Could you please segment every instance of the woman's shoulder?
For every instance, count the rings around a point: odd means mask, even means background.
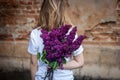
[[[34,28],[31,32],[31,35],[41,34],[41,27],[36,27],[38,28]]]
[[[41,27],[37,27],[35,28],[30,32],[32,33],[41,32]]]

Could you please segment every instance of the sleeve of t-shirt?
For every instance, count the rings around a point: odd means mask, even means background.
[[[33,30],[30,35],[29,43],[28,48],[28,52],[33,55],[37,55],[37,48],[38,50],[37,45],[35,34],[35,31]]]
[[[73,52],[73,56],[76,56],[83,53],[83,46],[81,44],[78,49]],[[74,41],[75,40],[79,37],[78,36],[76,33],[75,37]]]

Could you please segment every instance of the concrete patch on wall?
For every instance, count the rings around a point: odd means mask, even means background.
[[[105,46],[93,45],[95,46],[88,45],[84,45],[84,53],[83,53],[84,55],[85,63],[83,67],[78,69],[74,70],[75,75],[82,76],[89,76],[103,78],[111,78],[120,79],[120,75],[119,77],[120,71],[120,59],[118,58],[119,54],[118,52],[120,51],[120,47],[118,46],[114,47],[116,46],[112,47],[114,46]]]

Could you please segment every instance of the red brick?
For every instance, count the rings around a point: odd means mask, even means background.
[[[44,1],[40,0],[42,1],[38,0],[34,0],[33,3],[35,5],[39,5]]]
[[[40,5],[33,5],[32,7],[35,9],[39,9],[40,7]]]
[[[18,7],[18,2],[16,0],[8,0],[6,1],[6,0],[3,0],[3,2],[0,2],[0,5],[2,5],[2,8],[4,8],[4,9],[13,9],[13,8],[17,8]],[[0,7],[1,7],[1,6]]]
[[[5,40],[9,41],[13,40],[13,38],[11,34],[0,34],[0,40],[2,40],[7,41]]]
[[[18,40],[22,40],[20,41],[25,40],[27,40],[25,41],[29,40],[29,36],[30,35],[26,34],[21,35],[21,33],[18,37],[18,38],[15,39]]]
[[[20,4],[25,5],[32,5],[33,4],[32,1],[20,1]]]
[[[18,9],[18,10],[22,10],[26,9],[26,6],[22,5],[20,5]]]
[[[27,10],[31,10],[33,6],[29,5],[31,6],[26,6]]]
[[[22,16],[22,18],[20,14],[19,16],[15,17],[15,23],[18,24],[23,23],[27,23],[27,21],[26,17]]]
[[[33,4],[32,1],[27,2],[28,5],[32,5]]]

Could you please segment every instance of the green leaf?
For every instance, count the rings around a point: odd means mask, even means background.
[[[41,60],[45,62],[46,56],[46,52],[45,49],[42,53],[42,55]]]
[[[39,51],[37,54],[37,58],[39,61],[41,56]]]
[[[46,55],[46,50],[43,50],[43,55]]]
[[[62,60],[63,64],[66,64],[66,59],[64,57]]]
[[[42,55],[41,60],[44,61],[46,56],[47,55]]]
[[[54,62],[53,70],[54,69],[56,69],[58,67],[58,63],[56,62]]]
[[[46,59],[43,61],[47,64],[49,64],[49,61]]]
[[[55,69],[59,66],[58,65],[57,61],[54,61],[52,62],[48,65],[54,69]]]

